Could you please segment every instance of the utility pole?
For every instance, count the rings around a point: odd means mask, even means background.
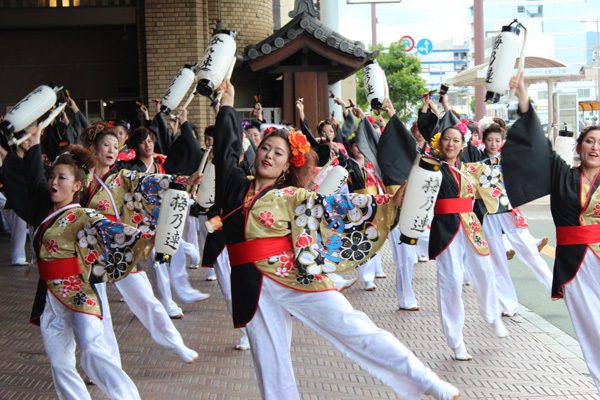
[[[376,8],[376,3],[372,3],[371,6],[371,21],[372,39],[372,43],[373,49],[375,49],[377,45],[377,26],[376,28],[377,23]]]
[[[485,53],[484,43],[485,39],[484,34],[484,21],[483,0],[473,0],[474,30],[473,34],[474,42],[474,62],[475,66],[479,65],[484,63],[484,51]],[[485,98],[485,89],[484,85],[477,85],[475,88],[475,116],[477,121],[486,115]]]

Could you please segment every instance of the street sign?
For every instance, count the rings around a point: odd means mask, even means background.
[[[407,35],[400,37],[400,42],[404,42],[405,47],[404,51],[407,52],[411,51],[415,46],[415,42],[413,38],[411,36]]]
[[[425,38],[420,40],[419,41],[416,46],[417,52],[422,55],[426,55],[430,53],[432,51],[433,47],[431,40]]]
[[[399,3],[402,1],[400,0],[347,0],[346,3],[349,4],[364,4],[383,3]],[[331,0],[327,0],[325,1],[329,1]]]

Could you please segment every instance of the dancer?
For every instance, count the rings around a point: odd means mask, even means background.
[[[25,155],[28,167],[23,180],[12,180],[16,175],[11,172],[6,175],[7,192],[14,203],[18,202],[21,216],[37,228],[33,235],[39,270],[40,279],[31,318],[32,322],[40,325],[45,348],[50,361],[55,389],[60,399],[91,399],[84,383],[76,369],[75,349],[77,344],[82,351],[81,364],[84,371],[106,395],[113,399],[140,399],[139,393],[133,382],[120,366],[118,361],[109,351],[102,335],[102,310],[91,281],[106,279],[116,281],[126,276],[138,260],[149,253],[151,234],[144,234],[135,228],[108,220],[94,210],[82,208],[77,201],[87,176],[94,165],[94,160],[89,151],[78,145],[72,145],[67,153],[60,155],[54,163],[49,181],[45,178],[41,160],[39,141],[41,131],[38,126],[34,126],[31,138],[32,146]],[[10,155],[5,161],[4,168],[9,170],[22,165]]]
[[[585,127],[578,138],[576,149],[581,161],[580,166],[571,168],[563,159],[554,152],[544,134],[539,120],[530,103],[522,74],[512,79],[510,85],[518,97],[520,118],[509,130],[502,160],[506,189],[512,205],[516,207],[549,194],[552,214],[556,230],[557,243],[552,288],[552,298],[564,298],[590,373],[600,394],[600,306],[600,262],[598,258],[600,251],[600,173],[600,126]]]
[[[314,167],[305,163],[305,155],[311,150],[302,133],[279,130],[264,138],[257,150],[255,179],[249,180],[238,165],[241,148],[241,128],[238,113],[233,109],[234,87],[227,81],[221,86],[224,92],[215,126],[215,163],[217,170],[217,204],[222,208],[224,233],[232,267],[231,276],[234,324],[238,327],[247,326],[257,376],[263,399],[299,399],[291,362],[291,315],[312,328],[406,399],[417,399],[426,391],[438,399],[456,399],[459,394],[457,389],[441,380],[390,333],[376,327],[366,315],[353,309],[345,297],[337,291],[324,273],[351,268],[368,259],[385,241],[386,233],[394,222],[403,191],[398,191],[394,197],[360,195],[323,197],[300,188],[282,185],[309,179]]]

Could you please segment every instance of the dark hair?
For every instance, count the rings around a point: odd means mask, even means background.
[[[204,134],[205,138],[206,136],[210,137],[214,137],[214,125],[208,125],[204,130]]]
[[[307,188],[313,181],[315,173],[315,168],[318,162],[318,155],[311,149],[308,153],[304,155],[305,159],[305,163],[300,167],[296,167],[291,164],[285,177],[285,185],[301,188]],[[290,134],[287,129],[277,129],[262,139],[257,148],[260,148],[266,140],[272,137],[278,137],[284,140],[287,145],[288,151],[288,162],[292,155],[292,154],[288,139]]]
[[[250,121],[249,124],[246,129],[249,129],[254,128],[260,131],[261,123],[261,122],[255,119],[254,119]]]
[[[481,133],[478,126],[474,121],[470,120],[468,120],[467,126],[470,131],[471,131],[472,135],[477,135],[479,138],[481,135]]]
[[[582,129],[581,133],[577,139],[577,145],[580,146],[583,144],[583,141],[588,134],[590,132],[594,130],[599,130],[600,132],[600,125],[591,125],[593,126],[588,126]]]
[[[127,143],[128,149],[132,149],[137,151],[140,144],[143,143],[149,136],[155,143],[156,139],[156,136],[153,131],[149,130],[148,128],[142,127],[138,127],[132,131],[128,138]]]
[[[81,145],[74,144],[68,147],[67,151],[57,156],[53,164],[53,167],[59,165],[69,165],[73,170],[76,182],[85,182],[86,175],[90,172],[90,170],[96,166],[96,159],[88,149]]]
[[[317,131],[320,137],[321,135],[322,137],[322,132],[325,125],[330,125],[335,131],[335,127],[333,121],[330,119],[326,119],[321,121],[320,121],[318,125],[317,126]]]
[[[107,123],[103,122],[97,122],[84,129],[80,137],[80,141],[85,147],[90,148],[94,145],[97,145],[105,136],[111,135],[118,139],[117,135],[113,128],[109,127]]]
[[[112,122],[114,127],[122,127],[129,135],[130,127],[130,123],[124,120],[115,120],[113,121]]]
[[[418,125],[417,121],[414,121],[411,126],[410,130],[413,135],[418,131],[419,131]]]
[[[501,136],[503,141],[505,139],[506,135],[505,129],[499,124],[494,122],[489,127],[484,130],[482,137],[484,141],[491,133],[499,133]]]
[[[451,130],[452,129],[458,131],[460,134],[461,139],[464,144],[464,136],[458,127],[453,125],[446,128],[442,131],[440,137],[440,141],[443,139],[447,131]]]

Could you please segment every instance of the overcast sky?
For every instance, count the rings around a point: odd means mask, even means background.
[[[470,26],[471,18],[469,8],[474,0],[402,0],[402,3],[382,4],[377,4],[377,41],[385,45],[398,40],[405,35],[410,35],[417,41],[426,37],[435,43],[453,37],[456,44],[461,44],[464,38],[470,37]],[[344,0],[339,3],[339,32],[350,39],[359,40],[368,45],[371,43],[371,22],[370,4],[348,5]]]

